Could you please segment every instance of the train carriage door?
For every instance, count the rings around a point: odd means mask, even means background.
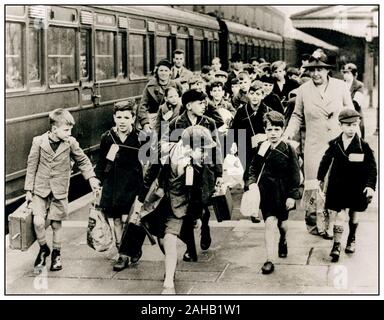
[[[119,80],[122,80],[127,79],[128,75],[127,64],[127,35],[128,21],[127,17],[120,17],[122,16],[118,17],[118,22],[117,45],[117,75]]]
[[[161,23],[157,23],[156,26],[156,31],[155,52],[155,64],[156,64],[161,60],[166,59],[170,61],[171,61],[171,55],[172,57],[171,50],[172,52],[171,37],[171,29],[169,25],[170,24]]]
[[[178,26],[177,29],[176,49],[180,49],[184,51],[185,53],[185,63],[184,63],[186,68],[191,69],[193,66],[193,44],[192,40],[189,39],[188,27],[184,26]]]
[[[79,58],[80,63],[79,64],[79,68],[80,80],[84,83],[90,82],[91,78],[91,35],[92,37],[91,29],[81,29],[80,32]]]
[[[155,67],[155,22],[151,21],[147,21],[147,34],[148,52],[147,75],[150,75],[153,71]]]

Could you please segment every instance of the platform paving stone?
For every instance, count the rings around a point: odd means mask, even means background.
[[[110,279],[117,273],[112,270],[112,261],[98,261],[83,259],[79,260],[63,260],[63,269],[59,271],[52,272],[48,270],[47,276],[50,278],[88,278],[99,279],[97,278],[106,279]],[[29,277],[35,277],[32,270],[25,274]],[[49,267],[49,264],[46,265]]]
[[[237,295],[262,295],[267,294],[276,295],[276,293],[289,295],[296,294],[303,290],[300,286],[274,285],[268,284],[270,285],[260,285],[260,283],[231,283],[230,286],[226,283],[218,282],[220,283],[200,283],[192,288],[191,294],[211,294],[226,295],[230,294]]]
[[[308,266],[276,265],[273,273],[266,275],[261,274],[261,268],[263,264],[254,264],[252,268],[241,267],[232,265],[228,267],[219,281],[224,282],[254,283],[258,283],[268,285],[289,285],[294,286],[327,284],[327,278],[328,266]]]

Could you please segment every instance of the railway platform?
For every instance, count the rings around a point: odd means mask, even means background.
[[[261,267],[265,261],[264,236],[264,223],[255,224],[240,215],[239,209],[241,194],[238,190],[233,190],[234,208],[232,220],[218,223],[212,214],[210,223],[211,227],[212,244],[208,251],[201,251],[198,247],[198,262],[185,262],[181,259],[186,247],[179,241],[179,261],[176,269],[175,284],[177,293],[184,295],[249,295],[276,295],[309,294],[314,295],[333,294],[337,295],[360,294],[377,294],[379,289],[378,192],[367,210],[362,216],[357,235],[357,249],[355,255],[348,255],[343,252],[338,263],[332,263],[329,254],[333,242],[307,233],[304,221],[304,212],[300,208],[289,216],[288,257],[284,259],[278,258],[276,248],[275,271],[269,275],[262,275]],[[157,245],[152,246],[146,239],[141,260],[136,264],[120,272],[114,272],[111,268],[118,254],[114,247],[107,252],[97,253],[86,245],[86,231],[89,205],[92,195],[87,195],[71,203],[71,214],[69,219],[63,223],[63,270],[56,272],[45,271],[37,277],[32,272],[34,259],[38,251],[37,242],[26,253],[9,249],[7,237],[5,257],[6,277],[5,294],[10,295],[31,295],[62,294],[89,295],[157,295],[161,294],[164,271],[164,258]],[[367,140],[375,151],[376,157],[378,150],[378,136],[374,134],[376,127],[376,108],[364,109],[367,128]],[[196,228],[195,233],[198,245],[200,231]],[[50,232],[47,243],[51,243]],[[348,235],[344,234],[344,243]]]

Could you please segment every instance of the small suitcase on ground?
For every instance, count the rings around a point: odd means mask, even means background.
[[[232,196],[229,188],[228,187],[224,189],[226,190],[218,193],[215,193],[212,197],[212,203],[216,217],[218,222],[220,222],[224,220],[231,220],[231,215],[233,207],[233,205]]]
[[[18,209],[8,216],[9,228],[9,241],[11,249],[17,249],[23,251],[27,250],[34,242],[36,239],[36,237],[33,225],[33,218],[32,209],[27,207],[27,203],[25,201]]]

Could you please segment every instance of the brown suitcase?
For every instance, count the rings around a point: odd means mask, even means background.
[[[9,228],[9,241],[11,249],[17,249],[23,251],[27,250],[34,242],[36,239],[36,237],[33,225],[33,220],[32,209],[28,208],[25,201],[18,209],[8,216]]]

